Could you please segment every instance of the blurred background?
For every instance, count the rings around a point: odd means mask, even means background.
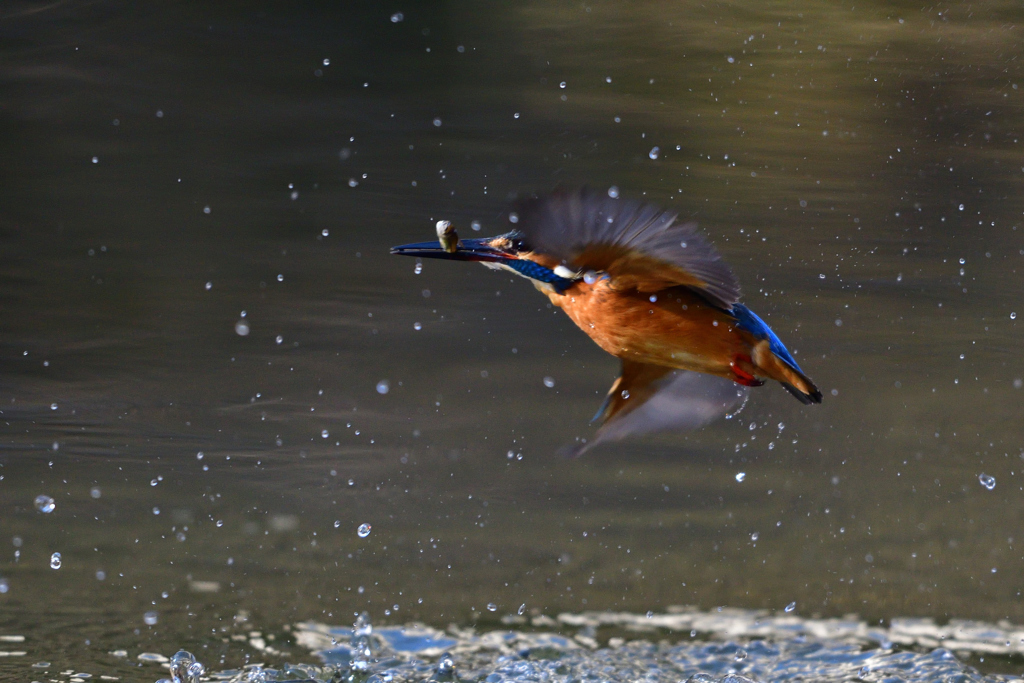
[[[224,667],[246,656],[221,638],[227,628],[272,629],[306,619],[347,625],[363,609],[383,623],[484,624],[515,612],[662,611],[673,605],[781,609],[793,602],[801,616],[857,614],[874,623],[902,616],[1024,621],[1021,582],[1024,505],[1020,272],[1024,265],[1022,10],[1017,3],[649,2],[137,3],[8,1],[0,14],[0,632],[26,636],[27,656],[0,661],[0,669],[26,678],[30,662],[108,662],[110,650],[170,652],[217,643]],[[559,447],[594,433],[588,422],[619,367],[523,280],[468,265],[394,258],[389,246],[432,238],[436,220],[454,220],[465,237],[505,232],[509,199],[560,185],[617,186],[624,197],[654,201],[698,222],[740,276],[745,302],[769,322],[826,395],[822,406],[802,407],[776,385],[756,390],[742,414],[695,432],[601,446],[575,462],[557,457]]]

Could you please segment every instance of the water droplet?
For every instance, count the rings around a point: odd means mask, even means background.
[[[553,388],[555,384],[555,380],[549,376],[545,376],[543,379],[543,384],[548,388]]]
[[[450,678],[454,677],[455,671],[455,664],[451,654],[446,652],[439,658],[437,666],[437,671],[438,677],[445,678]]]
[[[235,332],[240,336],[247,336],[250,332],[250,327],[247,321],[243,320],[239,320],[235,325]]]
[[[519,220],[519,215],[515,212],[510,212],[508,218],[510,223],[516,224]]]
[[[35,498],[34,503],[35,508],[41,512],[46,513],[52,512],[55,508],[55,502],[53,498],[44,494],[40,494]]]
[[[60,552],[54,552],[50,558],[49,564],[52,569],[56,570],[61,568],[62,564],[62,557]]]
[[[211,207],[209,206],[205,206],[203,210],[203,212],[204,214],[209,215],[211,212]]]
[[[160,508],[158,507],[154,507],[153,506],[152,511],[154,515],[159,515],[160,513]]]
[[[423,267],[421,263],[416,263],[414,267],[414,274],[418,275],[422,273]]]
[[[189,652],[182,650],[173,655],[169,664],[171,676],[173,683],[198,683],[200,679],[205,673],[205,667]],[[147,615],[151,614],[156,615],[156,612],[148,612]]]
[[[649,296],[649,301],[652,303],[656,303],[658,299],[657,294],[653,294]]]
[[[519,606],[519,607],[517,611],[517,614],[521,616],[525,613],[526,606],[525,603],[524,603]]]
[[[51,410],[56,411],[58,408],[59,407],[57,403],[52,403],[50,406]]]
[[[321,231],[321,235],[324,237],[328,237],[329,235],[329,229],[326,229],[326,228]]]
[[[329,431],[325,429],[321,431],[321,437],[325,439],[329,437]]]
[[[487,610],[491,612],[496,612],[497,610],[497,605],[494,603],[488,603],[487,606]]]
[[[437,117],[435,118],[434,118],[432,122],[435,127],[440,127],[442,126],[442,122],[441,118]]]
[[[388,393],[390,389],[390,385],[389,380],[383,379],[378,382],[376,386],[376,390],[378,394],[384,395]]]
[[[0,577],[0,594],[4,594],[8,593],[10,588],[8,580],[5,578]]]
[[[759,533],[754,531],[751,535],[751,540],[755,542],[759,539]]]
[[[785,612],[790,613],[794,611],[796,607],[796,601],[789,603],[784,609]]]
[[[159,616],[157,611],[148,611],[143,614],[144,623],[151,626],[157,624]]]
[[[599,276],[594,270],[589,270],[584,272],[583,278],[585,283],[589,285],[593,285],[597,281]]]
[[[357,531],[357,535],[361,538],[365,538],[370,535],[372,528],[370,524],[364,523],[358,527]]]
[[[995,488],[996,484],[996,479],[992,476],[983,473],[979,475],[979,481],[986,489],[991,490]]]
[[[652,611],[647,611],[645,616],[646,616],[647,619],[652,619],[654,615],[654,612]]]
[[[745,472],[740,472],[735,475],[735,480],[738,482],[742,482],[745,480],[746,474]]]
[[[1011,312],[1009,317],[1010,317],[1011,320],[1014,320],[1017,316],[1016,312]]]
[[[734,656],[734,661],[742,661],[748,657],[747,652],[742,649],[738,649]]]
[[[621,392],[621,396],[623,400],[629,399],[630,395],[628,390],[622,390]]]
[[[275,342],[279,345],[283,343],[284,339],[282,335],[279,335],[275,338]]]
[[[965,209],[964,204],[959,204],[959,210],[962,211]]]
[[[355,178],[350,178],[348,182],[348,186],[352,188],[358,187],[359,183]]]
[[[397,12],[391,15],[390,19],[392,23],[401,23],[404,19],[404,14],[401,12]]]
[[[649,159],[655,160],[659,158],[660,153],[660,149],[657,145],[650,150],[649,155]]]
[[[334,528],[340,528],[341,524],[341,522],[340,520],[336,520],[334,523]]]
[[[614,199],[619,197],[619,188],[614,185],[608,188],[607,193],[609,197]]]
[[[214,284],[210,281],[209,281],[205,283],[205,289],[208,291],[212,289],[213,285]]]
[[[735,58],[731,56],[728,56],[727,58],[727,62],[731,64],[735,62]]]
[[[415,322],[413,325],[414,330],[418,331],[422,330],[422,324],[419,322]]]

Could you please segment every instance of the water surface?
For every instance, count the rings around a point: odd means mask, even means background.
[[[0,632],[19,637],[0,669],[24,680],[42,660],[58,671],[116,670],[139,653],[193,649],[211,672],[240,666],[255,653],[237,629],[274,632],[305,621],[346,625],[366,609],[377,623],[466,627],[525,609],[547,616],[594,611],[663,612],[671,605],[795,611],[801,617],[856,615],[870,625],[906,617],[1024,624],[1020,577],[1022,515],[1021,302],[1020,8],[1009,2],[968,5],[613,3],[223,5],[11,2],[0,10],[3,166],[0,181],[0,538],[11,542],[0,565]],[[758,389],[740,416],[694,432],[599,447],[577,462],[557,458],[558,447],[594,433],[588,421],[619,368],[524,281],[464,264],[414,262],[389,256],[389,246],[430,238],[437,219],[481,223],[480,236],[506,231],[508,200],[518,194],[583,183],[669,206],[699,223],[741,277],[747,303],[771,324],[826,394],[822,406],[802,407],[777,386]],[[35,509],[39,494],[55,499],[52,513]]]

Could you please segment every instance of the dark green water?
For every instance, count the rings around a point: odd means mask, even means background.
[[[1024,621],[1021,596],[1024,430],[1021,426],[1024,229],[1020,7],[1004,1],[978,5],[607,3],[430,3],[396,7],[365,3],[101,3],[6,3],[0,11],[0,541],[10,544],[0,557],[0,632],[25,636],[25,655],[0,659],[0,670],[24,680],[37,660],[74,668],[111,666],[109,650],[165,652],[221,643],[219,630],[245,618],[258,631],[310,619],[347,625],[364,608],[380,623],[485,624],[524,605],[535,614],[611,609],[643,613],[676,605],[780,609],[794,601],[800,615]],[[523,281],[464,264],[423,263],[388,256],[388,246],[430,238],[440,217],[502,233],[508,199],[517,193],[585,183],[658,202],[698,221],[739,275],[747,303],[771,324],[826,394],[824,405],[804,408],[776,386],[757,390],[741,415],[695,432],[600,447],[576,462],[556,457],[560,445],[593,434],[588,421],[619,367]],[[224,667],[243,661],[246,645],[223,644]],[[34,509],[41,493],[56,500],[51,514]]]

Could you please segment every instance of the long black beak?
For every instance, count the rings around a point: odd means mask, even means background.
[[[416,243],[391,247],[390,254],[397,255],[467,261],[485,261],[494,262],[507,260],[516,256],[490,246],[490,238],[483,239],[464,239],[459,241],[456,251],[452,252],[446,251],[439,241]]]

